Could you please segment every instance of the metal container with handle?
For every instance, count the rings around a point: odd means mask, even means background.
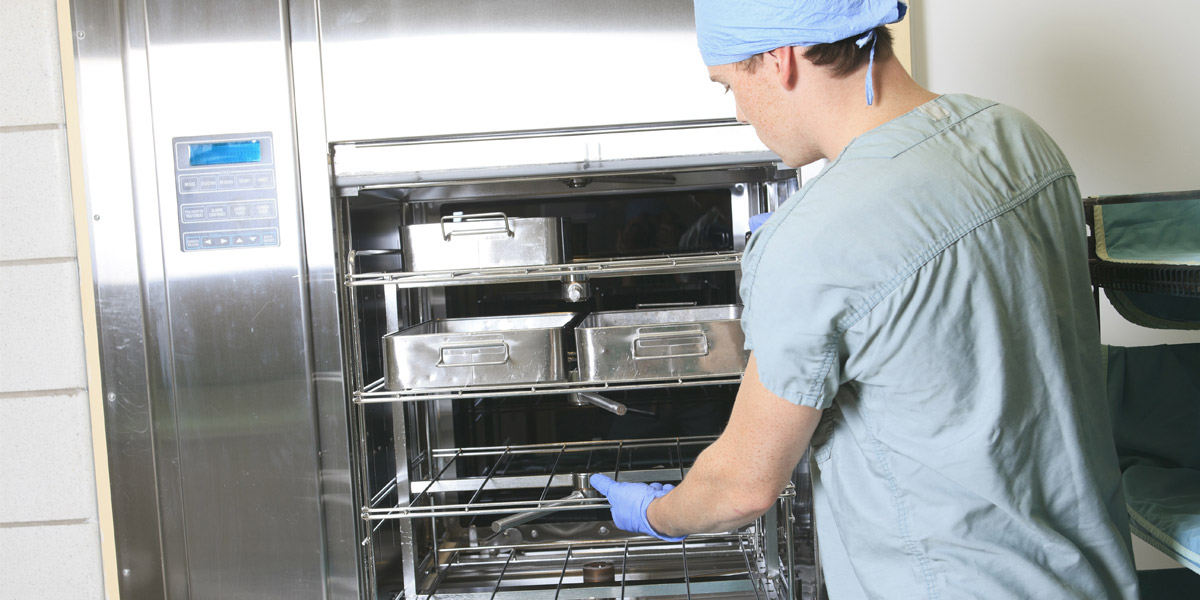
[[[433,320],[386,335],[383,339],[385,368],[385,388],[391,390],[557,382],[566,380],[564,338],[568,326],[575,317],[575,313],[549,313],[537,315]]]
[[[568,261],[569,257],[565,250],[563,218],[510,218],[504,212],[443,216],[439,223],[409,225],[401,228],[401,242],[404,254],[405,271],[439,271],[501,267],[558,264]]]
[[[743,349],[744,335],[740,326],[740,305],[722,305],[716,306],[604,312],[595,313],[584,319],[576,329],[580,381],[615,381],[728,375],[743,373],[749,354]]]

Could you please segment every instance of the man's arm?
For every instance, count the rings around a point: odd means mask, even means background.
[[[770,508],[786,485],[796,465],[808,446],[821,414],[820,410],[793,404],[769,392],[759,380],[755,357],[751,354],[727,427],[718,439],[701,454],[680,485],[666,495],[650,503],[646,514],[654,530],[671,537],[694,533],[727,531],[752,521]]]

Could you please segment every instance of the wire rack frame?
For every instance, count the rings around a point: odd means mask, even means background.
[[[681,542],[665,542],[652,538],[605,540],[586,540],[464,548],[443,548],[438,552],[446,556],[412,597],[424,600],[455,598],[465,600],[504,598],[553,599],[610,597],[619,598],[662,595],[692,596],[716,593],[752,595],[757,599],[778,597],[772,590],[787,590],[778,579],[781,573],[771,575],[759,565],[759,557],[751,556],[754,544],[746,543],[754,534],[752,529],[733,533],[693,535]],[[590,583],[583,580],[581,565],[604,560],[614,567],[612,581]],[[455,579],[455,573],[466,571],[491,584],[467,584],[443,590],[443,586]],[[646,564],[677,566],[673,571],[646,572]]]
[[[351,252],[348,257],[345,284],[350,287],[381,285],[392,285],[402,288],[416,288],[549,281],[560,280],[565,277],[580,277],[597,278],[670,274],[731,270],[740,268],[742,252],[723,252],[585,261],[563,264],[517,267],[492,267],[435,271],[407,272],[356,272],[356,264],[360,257],[399,254],[398,250],[365,250]]]

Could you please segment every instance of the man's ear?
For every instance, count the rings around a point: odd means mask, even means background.
[[[779,84],[787,90],[793,90],[797,84],[799,76],[798,62],[802,58],[796,54],[802,50],[792,46],[784,46],[766,53],[774,59],[771,63],[775,70],[774,74]]]

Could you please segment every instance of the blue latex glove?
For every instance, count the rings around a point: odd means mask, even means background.
[[[749,218],[749,228],[750,232],[753,232],[764,224],[771,216],[774,212],[767,212],[754,215]]]
[[[675,487],[673,485],[656,483],[649,484],[626,482],[619,483],[604,475],[597,473],[589,477],[592,487],[608,498],[614,523],[619,528],[626,531],[648,534],[663,540],[673,542],[682,540],[687,536],[668,537],[656,532],[648,521],[647,510],[652,500],[665,495]]]

